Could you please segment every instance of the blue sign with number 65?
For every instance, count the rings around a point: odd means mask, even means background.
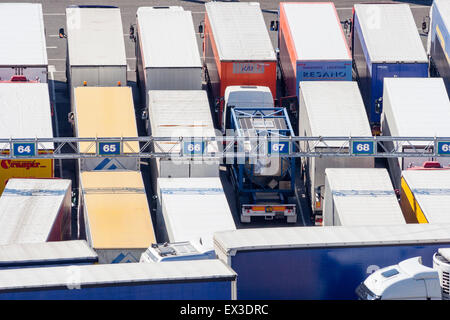
[[[373,141],[352,141],[352,154],[359,155],[373,155],[375,152],[375,142]]]
[[[98,145],[98,151],[99,155],[120,155],[121,151],[121,143],[119,142],[99,142]]]

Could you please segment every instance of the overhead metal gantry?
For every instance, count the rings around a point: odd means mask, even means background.
[[[233,159],[240,158],[257,158],[263,156],[292,157],[371,157],[382,158],[405,157],[421,157],[425,158],[450,156],[450,137],[386,137],[382,136],[368,137],[300,137],[296,136],[284,137],[269,137],[265,136],[255,137],[222,136],[212,137],[160,137],[145,136],[141,137],[114,137],[102,138],[98,137],[88,138],[67,137],[49,138],[22,138],[0,139],[0,160],[17,159],[70,159],[116,157],[158,158],[173,159],[202,158],[218,159],[223,158]],[[236,144],[244,144],[243,152],[237,152]],[[213,144],[216,148],[209,148]]]

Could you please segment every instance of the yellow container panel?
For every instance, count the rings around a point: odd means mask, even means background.
[[[407,223],[428,223],[423,212],[410,189],[407,183],[402,176],[401,183],[401,192],[400,205]]]

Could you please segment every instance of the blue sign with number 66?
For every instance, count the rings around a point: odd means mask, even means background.
[[[183,154],[194,155],[199,155],[203,154],[206,148],[205,147],[205,142],[194,142],[191,141],[187,142],[183,142]]]
[[[352,154],[359,155],[373,155],[375,152],[375,142],[373,141],[352,141]]]
[[[276,141],[278,142],[272,141],[268,141],[268,154],[280,154],[278,155],[285,154],[289,154],[289,141]]]
[[[121,143],[119,142],[99,142],[98,145],[98,151],[99,155],[120,155],[121,151]]]

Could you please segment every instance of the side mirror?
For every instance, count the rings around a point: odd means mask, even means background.
[[[428,34],[429,32],[429,28],[430,18],[431,17],[427,16],[423,18],[422,27],[422,31],[424,34]]]
[[[270,26],[270,30],[273,31],[278,31],[279,23],[278,21],[271,21]]]
[[[148,115],[147,110],[143,110],[141,115],[141,119],[143,120],[147,120],[148,119]]]
[[[129,32],[129,39],[135,42],[136,41],[135,30],[134,26],[132,25],[130,25]]]
[[[74,124],[74,114],[75,113],[72,112],[68,113],[68,122],[72,124],[73,126]]]
[[[382,105],[382,97],[378,98],[375,102],[375,111],[377,114],[381,113]]]
[[[202,34],[203,32],[203,25],[199,25],[198,28],[198,33]]]
[[[67,35],[65,33],[64,28],[60,28],[59,31],[59,38],[67,38]]]

